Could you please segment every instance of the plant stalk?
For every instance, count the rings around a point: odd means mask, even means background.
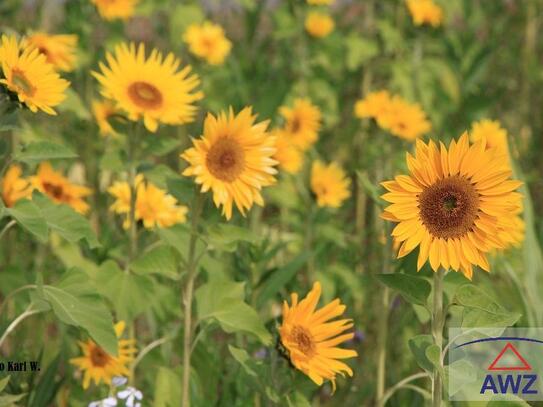
[[[442,368],[443,330],[444,323],[443,302],[443,284],[444,270],[440,268],[434,275],[433,299],[432,318],[432,334],[434,339],[434,343],[439,347],[439,367],[435,367],[433,374],[432,403],[432,407],[441,407],[443,392],[443,387],[441,374]]]

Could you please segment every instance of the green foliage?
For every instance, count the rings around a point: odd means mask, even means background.
[[[411,276],[407,274],[399,273],[393,273],[389,274],[383,274],[377,275],[377,279],[382,283],[390,288],[396,290],[408,301],[415,304],[426,306],[428,297],[431,291],[431,286],[425,279],[418,277]]]
[[[131,270],[139,274],[158,274],[175,280],[179,279],[178,264],[178,257],[175,250],[169,246],[159,246],[153,248],[139,256],[130,266]]]
[[[33,142],[29,144],[22,150],[16,153],[13,158],[14,160],[23,162],[29,164],[35,164],[43,161],[61,159],[77,158],[77,154],[64,145],[54,143],[47,141],[39,141],[37,142]]]

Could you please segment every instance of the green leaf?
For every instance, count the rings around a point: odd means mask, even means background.
[[[161,156],[167,154],[171,152],[181,145],[181,139],[177,138],[165,137],[150,137],[145,139],[146,144],[143,151],[143,156],[150,156],[148,155]]]
[[[16,395],[8,395],[8,394],[0,396],[0,407],[15,407],[14,403],[20,400],[26,396],[26,392],[22,394]]]
[[[229,333],[242,331],[254,334],[265,344],[271,343],[271,336],[264,326],[259,316],[255,310],[243,301],[244,293],[244,283],[237,283],[232,281],[222,280],[218,280],[209,282],[203,285],[197,290],[195,294],[198,312],[198,317],[200,321],[210,318],[217,320],[223,329]]]
[[[179,4],[171,10],[170,17],[170,31],[172,44],[180,44],[182,41],[183,35],[186,29],[190,24],[202,22],[205,18],[202,9],[196,5],[183,5]]]
[[[414,356],[416,361],[418,365],[429,373],[433,372],[434,368],[433,362],[429,360],[426,353],[427,349],[433,345],[434,345],[432,335],[419,335],[412,338],[408,340],[409,347]]]
[[[354,33],[345,39],[346,51],[346,65],[348,70],[353,71],[358,68],[377,55],[379,51],[379,49],[375,41],[366,39]]]
[[[477,374],[476,370],[472,364],[464,359],[454,361],[454,362],[444,367],[444,373],[448,386],[447,385],[450,397],[455,394],[459,391],[466,385],[472,383],[477,380]],[[450,376],[456,377],[453,383],[450,382]]]
[[[181,405],[182,393],[180,384],[182,379],[180,375],[173,370],[163,367],[159,367],[157,374],[156,372],[155,391],[155,397],[153,406],[158,407],[168,407]]]
[[[4,391],[5,388],[9,382],[10,378],[10,376],[6,376],[5,378],[1,379],[0,380],[0,392]]]
[[[13,156],[14,160],[24,162],[28,164],[33,164],[48,160],[76,158],[78,156],[74,152],[65,146],[47,141],[41,141],[37,142],[33,142],[28,144],[24,150],[18,152]]]
[[[117,339],[113,327],[112,317],[103,301],[91,283],[87,275],[82,271],[75,269],[71,269],[65,273],[62,279],[54,285],[43,285],[43,291],[44,299],[50,304],[56,316],[63,322],[72,325],[81,327],[86,330],[96,343],[109,353],[115,355],[117,354]]]
[[[40,377],[39,381],[31,393],[31,398],[29,403],[29,407],[38,407],[50,405],[52,402],[54,397],[62,384],[62,380],[56,380],[56,376],[61,362],[61,358],[59,353],[55,358],[48,366],[44,373]]]
[[[244,368],[245,372],[251,376],[256,377],[258,376],[256,372],[249,366],[251,359],[247,352],[243,349],[238,348],[228,345],[228,349],[235,360],[239,362],[242,367]]]
[[[77,118],[84,120],[88,120],[91,118],[91,114],[81,99],[81,98],[72,88],[68,88],[65,92],[66,97],[62,103],[57,107],[60,112],[71,112],[75,114]]]
[[[48,238],[48,229],[47,224],[43,217],[40,209],[36,204],[29,200],[18,200],[12,208],[5,208],[4,211],[15,219],[19,225],[34,235],[42,242],[46,242]]]
[[[303,394],[298,391],[295,391],[295,392],[287,396],[288,407],[311,407],[311,403],[307,400]]]
[[[159,274],[172,279],[178,280],[180,277],[177,266],[178,262],[175,250],[169,246],[158,246],[145,253],[140,256],[132,263],[130,267],[135,273],[142,274]]]
[[[390,288],[397,291],[409,302],[420,305],[427,306],[427,299],[431,291],[431,284],[425,279],[401,273],[392,273],[390,274],[379,274],[376,276],[379,281]]]
[[[440,357],[440,347],[435,344],[431,344],[425,351],[425,355],[430,362],[436,367],[440,367],[441,362]]]
[[[190,230],[186,226],[178,224],[166,229],[159,228],[158,233],[162,240],[162,241],[176,249],[179,254],[186,260],[188,254],[190,239]],[[205,245],[198,237],[196,245],[196,256],[198,257],[205,249]]]
[[[212,249],[229,252],[235,251],[239,242],[257,243],[259,238],[248,229],[229,224],[218,224],[208,229],[208,233],[207,237],[210,249]]]

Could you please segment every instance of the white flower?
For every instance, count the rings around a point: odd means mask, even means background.
[[[135,401],[138,401],[142,400],[143,396],[142,392],[137,389],[133,387],[127,387],[126,389],[117,393],[117,397],[121,399],[126,399],[125,403],[127,407],[141,407],[141,403]]]
[[[114,387],[118,387],[122,386],[126,384],[128,380],[126,377],[120,376],[116,376],[112,378],[112,384]]]
[[[90,403],[87,407],[110,407],[117,406],[117,399],[114,397],[108,397],[108,398]]]

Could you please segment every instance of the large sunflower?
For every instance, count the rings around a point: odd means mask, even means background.
[[[53,108],[65,99],[65,90],[69,86],[69,82],[61,78],[54,70],[54,66],[47,62],[46,57],[34,46],[27,45],[25,40],[18,44],[16,37],[3,35],[0,46],[0,60],[4,78],[0,79],[0,83],[6,85],[8,89],[16,94],[20,102],[25,104],[33,113],[41,110],[52,115],[57,114]]]
[[[78,39],[77,35],[71,35],[67,34],[59,35],[52,35],[40,32],[35,32],[27,38],[29,44],[37,48],[46,57],[47,61],[57,69],[63,71],[72,71],[75,67],[76,55],[75,55]]]
[[[105,54],[109,67],[100,62],[101,73],[92,72],[102,86],[101,92],[104,97],[113,100],[120,109],[127,112],[130,120],[139,120],[142,116],[147,129],[152,132],[156,132],[159,122],[175,125],[193,121],[197,108],[192,104],[203,97],[202,92],[193,92],[200,82],[198,75],[190,75],[191,67],[187,66],[177,72],[181,61],[171,53],[164,59],[159,51],[153,49],[149,57],[145,59],[145,48],[142,43],[136,48],[135,44],[128,45],[124,43],[115,48],[114,56],[109,53]]]
[[[231,108],[228,113],[222,112],[216,117],[209,113],[204,122],[204,133],[201,139],[193,141],[193,147],[186,150],[181,156],[190,164],[184,171],[182,175],[195,177],[195,182],[202,185],[201,192],[213,191],[213,197],[216,207],[223,206],[223,214],[230,220],[232,213],[233,202],[244,216],[246,210],[250,209],[254,203],[263,205],[263,199],[261,193],[262,187],[275,183],[274,175],[277,171],[274,167],[278,162],[272,158],[276,151],[275,138],[267,132],[268,120],[255,124],[256,117],[250,107],[246,107],[236,116]]]
[[[14,163],[7,171],[0,183],[1,191],[1,195],[5,205],[8,207],[12,207],[19,199],[30,198],[32,192],[32,188],[29,181],[26,179],[21,177],[22,171],[20,166]]]
[[[395,241],[401,242],[398,257],[403,257],[419,246],[418,269],[428,260],[434,272],[440,267],[462,272],[471,279],[473,272],[472,266],[476,265],[489,272],[489,266],[486,255],[492,249],[503,249],[518,240],[518,228],[515,224],[522,207],[521,194],[514,191],[523,184],[510,178],[512,174],[509,166],[495,149],[486,149],[481,141],[470,146],[467,133],[463,133],[458,142],[452,140],[448,149],[442,143],[438,146],[432,141],[426,144],[418,139],[415,157],[407,152],[407,164],[411,174],[397,176],[395,180],[381,183],[389,192],[382,197],[392,204],[384,210],[383,218],[398,223],[392,233]]]
[[[350,340],[354,337],[354,333],[344,333],[353,327],[352,319],[331,320],[342,315],[346,308],[338,298],[316,311],[316,309],[321,293],[321,283],[316,282],[306,298],[298,302],[298,296],[295,292],[291,294],[291,306],[284,300],[282,315],[282,323],[279,329],[281,343],[286,349],[288,357],[293,366],[305,373],[310,379],[318,385],[322,385],[324,380],[330,380],[335,390],[336,374],[344,374],[353,375],[351,368],[339,360],[358,356],[356,351],[337,347],[337,345]]]
[[[135,7],[140,0],[90,0],[97,8],[99,13],[104,19],[109,20],[121,19],[126,20],[134,15]]]
[[[92,380],[97,385],[103,382],[110,385],[112,378],[116,376],[129,376],[130,372],[128,368],[128,364],[133,361],[135,353],[137,352],[134,339],[120,339],[125,327],[125,323],[122,320],[115,325],[115,330],[118,340],[118,356],[112,356],[90,339],[85,342],[78,342],[83,352],[83,356],[70,359],[70,363],[84,370],[83,388],[87,390]]]
[[[319,131],[321,124],[321,113],[318,107],[312,104],[309,99],[295,99],[292,107],[282,106],[280,109],[280,113],[286,121],[284,129],[290,136],[292,143],[304,151],[317,141]]]

